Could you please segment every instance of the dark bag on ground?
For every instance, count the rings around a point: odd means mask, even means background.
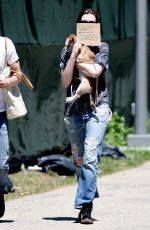
[[[126,158],[125,154],[116,146],[108,145],[109,144],[104,144],[102,147],[102,155],[101,155],[102,157],[106,156],[110,157],[114,159],[119,159]]]
[[[47,172],[51,170],[59,174],[60,175],[65,175],[70,176],[74,174],[75,172],[75,168],[73,162],[68,158],[60,154],[55,154],[57,155],[51,155],[38,158],[38,166],[42,168],[44,172]]]

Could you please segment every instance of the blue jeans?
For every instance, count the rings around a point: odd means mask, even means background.
[[[97,184],[98,162],[100,158],[102,149],[102,145],[104,136],[109,118],[110,114],[110,110],[109,109],[108,104],[104,104],[96,108],[97,112],[91,112],[84,115],[81,114],[76,116],[66,117],[64,119],[65,123],[69,136],[71,144],[74,161],[81,159],[83,160],[81,167],[77,167],[78,186],[75,200],[75,208],[81,208],[84,203],[91,203],[95,197],[98,197]]]
[[[6,114],[5,112],[1,112],[0,115],[0,194],[3,194],[7,179],[8,175],[8,162],[7,164],[8,158],[8,152],[9,148],[8,139],[8,124]]]

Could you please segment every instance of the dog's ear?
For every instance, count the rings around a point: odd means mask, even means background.
[[[89,49],[88,54],[90,58],[95,58],[95,56],[94,52],[91,51],[89,47]]]
[[[77,42],[77,38],[74,34],[70,34],[72,35],[69,35],[69,38],[68,36],[65,42],[65,46],[73,46],[74,43]]]
[[[95,54],[92,52],[91,51],[89,55],[91,58],[95,58]]]

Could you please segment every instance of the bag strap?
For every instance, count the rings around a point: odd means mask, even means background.
[[[95,65],[96,64],[93,64],[96,72],[96,83],[95,96],[95,107],[97,103],[98,93],[98,80],[99,74],[98,76],[97,71]]]
[[[8,38],[4,37],[5,41],[5,65],[7,66],[8,65],[7,62],[7,39]]]
[[[16,75],[18,75],[18,77],[20,77],[28,87],[29,88],[32,90],[34,88],[32,84],[29,80],[22,71],[21,74],[14,70],[11,70],[11,74],[12,73]]]
[[[14,73],[17,77],[21,78],[28,87],[28,88],[32,90],[34,88],[32,84],[23,72],[21,72],[21,74],[14,70],[10,70],[13,75]],[[3,37],[5,38],[5,55],[6,53],[5,57],[5,61],[6,67],[8,65],[7,60],[7,37]]]

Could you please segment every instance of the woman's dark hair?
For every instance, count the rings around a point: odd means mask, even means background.
[[[99,23],[100,22],[100,18],[97,12],[93,9],[83,9],[79,14],[77,18],[76,23],[81,23],[81,19],[83,15],[87,14],[91,14],[95,16],[96,20],[96,23]]]

